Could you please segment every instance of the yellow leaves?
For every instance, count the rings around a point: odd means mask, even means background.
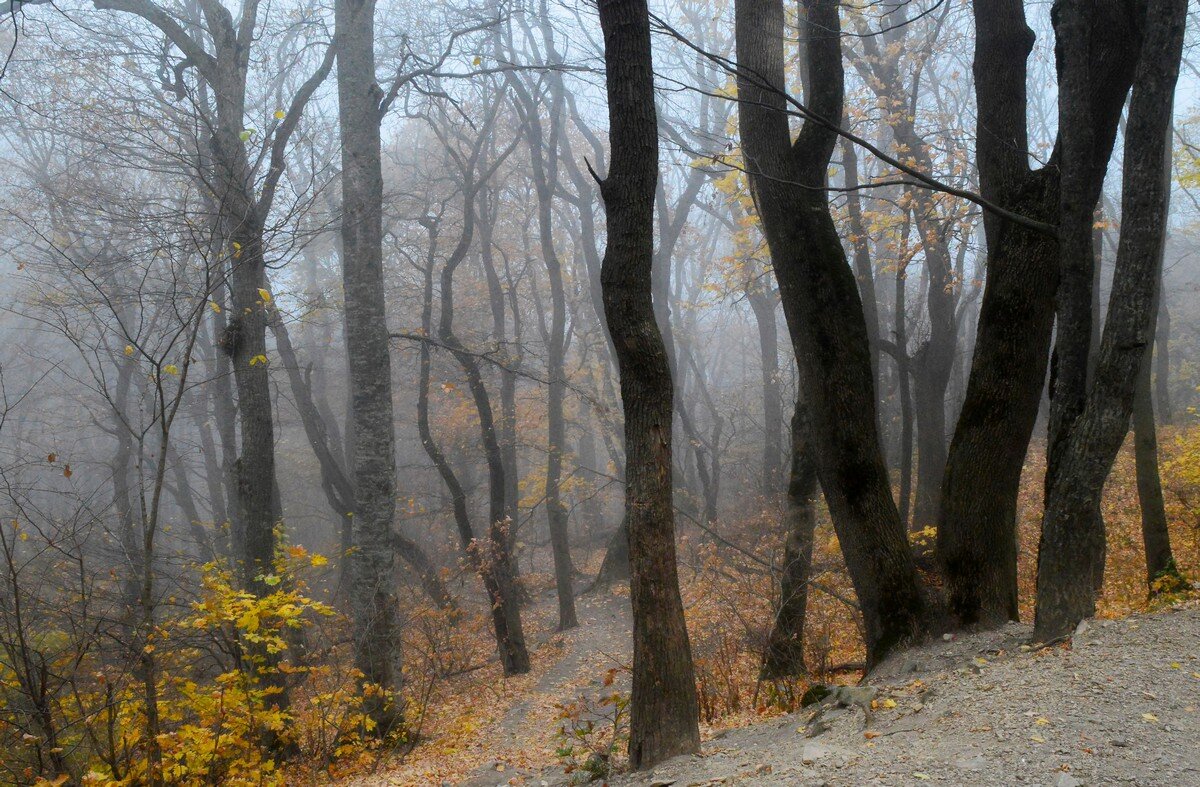
[[[233,256],[236,259],[241,257],[242,250],[242,246],[239,242],[235,241],[231,244],[234,252]]]
[[[1045,743],[1045,739],[1043,737],[1036,735],[1032,735],[1034,736],[1030,736],[1030,740],[1036,743]]]
[[[249,364],[252,367],[263,365],[263,366],[267,365],[268,361],[267,357],[262,354],[257,354],[250,359]]]
[[[248,634],[253,634],[258,631],[260,624],[260,618],[256,609],[248,609],[241,614],[237,619],[235,624],[238,629]]]
[[[472,63],[473,66],[477,66],[481,65],[482,61],[481,57],[477,55],[473,58]]]
[[[1046,726],[1050,724],[1050,721],[1044,717],[1040,717],[1035,720],[1035,725],[1040,726]]]
[[[125,356],[132,356],[134,353],[134,348],[130,345],[126,345],[123,351]]]
[[[219,314],[222,312],[222,307],[214,301],[209,301],[209,307],[214,313]]]
[[[276,120],[283,120],[286,116],[286,112],[282,109],[277,109],[273,115]]]
[[[163,367],[163,372],[170,375],[178,375],[179,371],[178,367],[174,364],[168,364]]]
[[[1141,718],[1146,722],[1151,723],[1158,722],[1159,718],[1155,714],[1147,712],[1142,714]]]
[[[452,382],[442,382],[441,387],[443,392],[449,394],[456,390],[456,385]]]
[[[316,554],[311,556],[310,562],[313,567],[320,567],[326,565],[328,562],[328,558],[322,555]]]
[[[1172,662],[1170,665],[1171,668],[1177,670],[1181,669],[1181,664],[1178,662]]]
[[[263,304],[269,304],[272,302],[272,298],[271,293],[267,290],[263,288],[258,288],[257,292]]]

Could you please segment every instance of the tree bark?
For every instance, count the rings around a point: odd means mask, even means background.
[[[1018,618],[1016,516],[1020,477],[1044,387],[1054,315],[1059,253],[1056,239],[985,213],[984,221],[988,250],[987,277],[978,318],[975,346],[966,393],[948,454],[936,550],[945,575],[951,611],[961,623],[996,625]],[[1048,166],[1033,171],[1029,166],[1026,91],[1027,59],[1035,41],[1020,0],[975,1],[976,48],[973,69],[978,110],[977,158],[982,196],[1010,211],[1053,225],[1059,209],[1058,150]],[[1129,77],[1125,63],[1094,58],[1090,83],[1094,149],[1088,161],[1108,162]],[[1106,2],[1095,12],[1093,26],[1123,36],[1128,27],[1122,4]]]
[[[880,451],[868,335],[856,279],[849,266],[829,210],[826,174],[836,135],[827,124],[808,120],[793,143],[789,126],[784,79],[784,14],[782,0],[738,0],[736,6],[739,106],[744,154],[757,206],[774,263],[805,396],[811,407],[813,446],[819,477],[864,616],[868,664],[874,665],[892,649],[918,636],[924,629],[925,602]],[[807,16],[801,36],[806,40],[811,89],[806,109],[833,124],[842,117],[844,84],[837,3],[832,0],[806,0],[803,9]]]
[[[608,240],[601,273],[605,314],[616,354],[625,420],[626,462],[626,503],[634,629],[633,671],[629,751],[632,768],[647,769],[672,756],[699,751],[698,705],[692,661],[677,578],[672,497],[672,438],[673,384],[665,346],[655,318],[652,291],[655,186],[658,175],[658,142],[648,8],[645,0],[599,0],[599,13],[604,39],[611,150],[609,174],[600,187],[608,218]]]
[[[1147,584],[1151,595],[1155,595],[1163,584],[1173,584],[1179,577],[1172,550],[1158,461],[1158,450],[1152,388],[1152,350],[1148,347],[1138,372],[1133,408],[1134,443],[1137,485],[1146,564]]]
[[[1164,173],[1171,155],[1167,140],[1181,58],[1187,11],[1187,0],[1150,0],[1147,6],[1126,129],[1122,200],[1122,225],[1111,296],[1093,383],[1082,411],[1069,428],[1057,467],[1049,483],[1039,554],[1035,637],[1045,641],[1069,634],[1079,621],[1094,614],[1098,571],[1102,571],[1105,537],[1099,506],[1104,482],[1128,430],[1139,369],[1150,345],[1154,324],[1154,303],[1161,279],[1162,253],[1166,230],[1169,185]]]
[[[363,682],[380,690],[364,693],[364,711],[376,722],[378,735],[384,735],[405,721],[400,692],[403,687],[403,656],[395,590],[395,555],[392,525],[395,515],[395,445],[389,337],[387,329],[382,249],[381,89],[375,82],[374,0],[338,0],[335,5],[336,33],[339,39],[337,78],[342,159],[342,215],[341,228],[346,347],[349,370],[350,425],[354,450],[349,459],[355,506],[351,525],[350,600],[354,629],[355,664],[363,674]]]

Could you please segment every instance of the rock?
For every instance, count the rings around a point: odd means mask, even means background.
[[[1081,787],[1084,783],[1079,779],[1068,773],[1062,772],[1057,777],[1054,782],[1054,787]]]
[[[986,762],[982,755],[974,755],[976,756],[956,760],[953,764],[958,769],[970,771],[982,771],[986,766]]]
[[[676,783],[676,779],[668,778],[654,778],[647,787],[669,787]]]
[[[1122,738],[1115,738],[1110,741],[1112,746],[1117,747],[1123,748],[1129,746],[1128,741]]]
[[[805,744],[801,759],[804,765],[810,765],[822,758],[830,755],[832,751],[829,747],[819,743],[810,742]]]

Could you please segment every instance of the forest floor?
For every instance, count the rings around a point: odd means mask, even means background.
[[[808,709],[734,729],[707,728],[701,755],[672,759],[649,772],[613,777],[611,786],[784,785],[911,785],[925,782],[959,785],[1200,785],[1200,603],[1191,602],[1164,611],[1086,623],[1070,643],[1047,648],[1029,647],[1030,626],[1014,624],[998,630],[936,640],[900,653],[877,669],[868,683],[878,689],[873,723],[867,727],[861,709],[825,710],[812,736]],[[627,688],[627,673],[619,673],[615,686],[605,686],[606,670],[629,664],[628,598],[619,591],[580,597],[580,629],[551,636],[538,647],[534,675],[513,694],[518,699],[477,730],[474,767],[457,778],[436,778],[405,768],[364,780],[362,784],[503,785],[566,785],[571,779],[555,761],[559,707],[582,697],[594,698]]]
[[[1030,649],[1030,626],[1013,624],[1000,630],[935,641],[892,657],[868,681],[878,689],[873,723],[867,728],[862,710],[851,708],[824,714],[827,730],[808,738],[809,709],[706,741],[701,756],[676,758],[648,773],[614,779],[613,785],[912,785],[926,782],[960,785],[1043,785],[1050,787],[1111,784],[1200,786],[1200,606],[1194,603],[1162,612],[1085,623],[1069,645]]]

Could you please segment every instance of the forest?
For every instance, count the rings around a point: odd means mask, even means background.
[[[1200,784],[1200,64],[1197,19],[1186,0],[271,0],[6,0],[0,7],[0,692],[0,784],[24,785],[883,784]],[[951,749],[967,731],[991,743]]]

